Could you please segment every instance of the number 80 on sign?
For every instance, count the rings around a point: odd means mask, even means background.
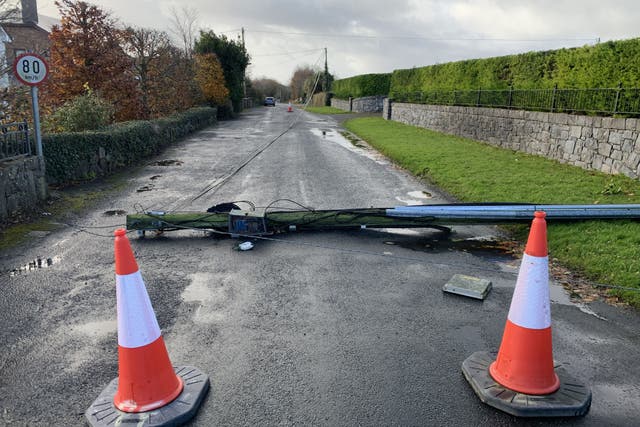
[[[48,72],[48,67],[46,61],[39,55],[32,53],[24,53],[17,57],[14,62],[14,71],[17,79],[24,84],[32,86],[38,85],[46,79]]]

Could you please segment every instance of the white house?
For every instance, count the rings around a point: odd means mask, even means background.
[[[10,43],[11,39],[1,26],[0,29],[0,88],[7,87],[9,86],[9,74],[11,71],[11,64],[7,64],[6,58],[6,43]]]
[[[26,52],[34,52],[48,58],[50,45],[49,36],[52,26],[60,23],[57,19],[39,15],[37,9],[37,0],[21,0],[21,19],[0,23],[0,55],[2,64],[6,63],[5,67],[0,66],[1,71],[9,67],[9,73],[3,73],[0,77],[0,87],[5,87],[9,85],[19,84],[14,77],[11,69],[14,59],[19,55]],[[2,39],[3,34],[7,39]]]

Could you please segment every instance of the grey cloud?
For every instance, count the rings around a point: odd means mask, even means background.
[[[593,0],[467,0],[398,0],[345,1],[333,0],[286,1],[266,0],[153,0],[102,0],[100,6],[113,11],[123,22],[161,29],[169,29],[169,7],[186,5],[199,11],[198,23],[201,27],[218,32],[245,27],[248,50],[253,56],[251,72],[255,77],[266,76],[287,83],[297,64],[314,64],[322,47],[328,47],[330,71],[342,77],[371,72],[387,72],[399,68],[406,68],[450,61],[582,45],[600,38],[604,40],[638,36],[636,19],[640,14],[640,2],[625,0],[609,3]],[[261,56],[267,54],[313,49],[318,49],[318,55],[293,54],[289,56]],[[306,35],[266,33],[261,30],[289,33],[314,33]],[[346,35],[374,35],[380,38],[342,37]],[[523,39],[555,39],[548,41],[523,41]],[[560,38],[571,39],[576,37],[590,40],[554,40]],[[394,38],[390,36],[413,36],[418,38]],[[45,5],[54,0],[38,0]],[[486,40],[492,38],[501,38],[509,40]],[[232,38],[239,33],[229,33]]]

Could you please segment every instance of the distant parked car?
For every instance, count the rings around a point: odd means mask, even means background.
[[[264,101],[264,106],[275,106],[276,104],[275,98],[273,97],[266,97]]]

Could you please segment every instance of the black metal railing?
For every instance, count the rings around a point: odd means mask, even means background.
[[[4,124],[0,124],[0,160],[8,160],[19,156],[32,154],[32,149],[30,140],[28,123],[25,121],[23,122],[10,123]]]
[[[502,108],[541,111],[579,113],[640,115],[640,88],[624,88],[620,85],[616,88],[576,89],[560,89],[556,87],[549,89],[535,89],[475,90],[434,91],[406,93],[393,96],[393,101],[426,104]]]

